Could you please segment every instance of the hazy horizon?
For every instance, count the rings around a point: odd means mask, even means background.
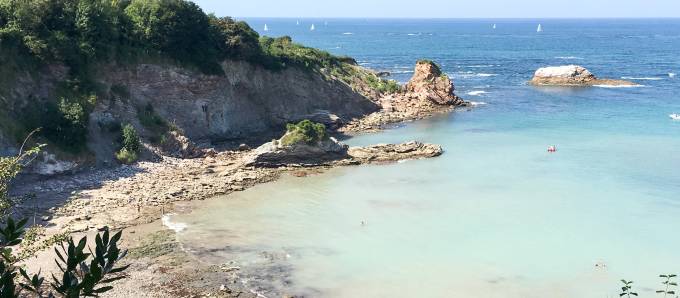
[[[644,2],[633,0],[575,0],[568,2],[548,3],[536,0],[518,0],[509,5],[503,0],[480,0],[461,3],[443,0],[421,0],[415,6],[409,2],[401,1],[375,0],[370,2],[359,0],[347,0],[340,2],[326,2],[307,0],[294,0],[282,2],[266,1],[258,1],[242,2],[236,5],[214,0],[194,0],[207,12],[222,16],[231,16],[239,18],[365,18],[460,19],[586,19],[603,18],[607,19],[618,18],[680,18],[680,0],[653,0]]]

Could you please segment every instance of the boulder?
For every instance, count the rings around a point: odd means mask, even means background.
[[[454,86],[452,81],[447,75],[443,74],[440,68],[434,62],[427,60],[422,60],[417,62],[413,76],[406,85],[405,89],[407,96],[429,101],[438,105],[458,105],[465,104],[463,100],[454,94]]]
[[[347,152],[348,146],[339,142],[334,138],[329,138],[314,144],[302,143],[298,143],[290,145],[284,145],[277,139],[262,145],[253,151],[247,158],[245,163],[250,166],[269,167],[278,167],[288,165],[296,165],[309,166],[326,164],[330,162],[348,158]]]
[[[341,117],[326,110],[318,110],[312,113],[304,115],[295,119],[291,122],[298,122],[306,119],[318,123],[324,124],[327,129],[334,130],[340,127],[346,123]]]
[[[361,163],[378,162],[392,162],[401,160],[427,158],[436,157],[442,154],[443,150],[440,145],[423,143],[415,141],[412,141],[400,144],[381,144],[364,147],[353,147],[349,148],[348,154],[355,160]]]
[[[195,145],[190,139],[176,131],[171,131],[165,136],[167,137],[166,141],[162,144],[162,149],[164,153],[170,156],[178,158],[197,158],[202,156],[206,153]]]
[[[530,83],[534,85],[575,86],[611,85],[612,86],[627,85],[629,86],[637,84],[627,81],[606,79],[599,79],[587,69],[581,66],[575,65],[565,65],[567,66],[546,67],[537,69]]]

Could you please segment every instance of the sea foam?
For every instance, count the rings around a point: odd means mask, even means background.
[[[483,95],[481,94],[485,94],[488,92],[481,90],[474,90],[476,91],[471,91],[467,93],[467,95],[476,96]]]
[[[664,78],[652,77],[621,77],[622,79],[629,80],[661,80]]]
[[[171,216],[175,214],[167,214],[162,216],[162,224],[168,228],[168,229],[172,230],[177,233],[183,231],[189,226],[185,223],[176,223],[171,221]]]

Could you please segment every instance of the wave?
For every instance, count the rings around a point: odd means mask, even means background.
[[[466,66],[464,67],[473,68],[485,68],[499,66],[501,65],[469,65],[471,66]]]
[[[392,74],[403,74],[414,73],[414,71],[412,70],[399,70],[397,71],[391,71]]]
[[[668,73],[668,76],[671,78],[675,78],[676,77],[676,73]]]
[[[573,56],[558,56],[554,58],[557,58],[555,59],[572,60],[583,60],[584,58]]]
[[[189,226],[185,223],[175,223],[171,221],[171,216],[175,214],[167,214],[162,216],[162,224],[168,228],[168,229],[172,230],[177,233],[183,231]]]
[[[471,101],[469,102],[471,106],[476,106],[487,105],[487,103],[485,102],[479,102]]]
[[[423,34],[421,33],[416,33],[418,34],[414,33],[409,33],[406,35],[411,36],[419,36]]]
[[[477,91],[472,91],[467,93],[467,95],[476,96],[483,95],[481,94],[485,94],[488,92],[481,90],[475,90]]]
[[[488,77],[497,76],[497,74],[483,73],[480,73],[476,74],[476,76],[483,77]]]
[[[593,85],[594,87],[605,88],[632,88],[647,87],[644,85]]]
[[[664,78],[652,77],[621,77],[622,79],[629,80],[661,80]]]
[[[349,32],[346,32],[341,34],[345,35],[352,35],[355,33]]]

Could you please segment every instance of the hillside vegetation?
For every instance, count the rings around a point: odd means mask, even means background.
[[[273,71],[294,67],[347,75],[347,69],[354,63],[353,59],[334,56],[327,52],[299,45],[286,36],[277,38],[261,37],[247,23],[205,13],[193,2],[181,0],[0,0],[0,100],[0,130],[19,141],[32,129],[41,127],[40,138],[68,152],[78,153],[84,150],[87,139],[88,116],[100,101],[126,91],[120,86],[108,89],[98,84],[95,75],[99,69],[114,65],[129,66],[144,62],[170,63],[211,75],[225,75],[219,63],[227,59],[247,61]],[[26,98],[18,99],[29,104],[16,105],[11,90],[19,73],[38,74],[43,68],[56,65],[67,66],[67,79],[57,85],[55,95],[48,99]]]

